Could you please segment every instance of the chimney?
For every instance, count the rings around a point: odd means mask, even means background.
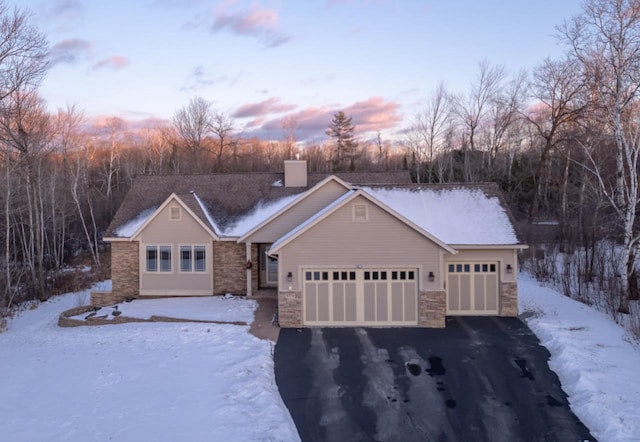
[[[284,187],[307,187],[307,165],[306,160],[284,160]]]

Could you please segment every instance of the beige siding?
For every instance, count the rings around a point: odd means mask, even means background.
[[[441,290],[442,282],[440,276],[440,247],[394,217],[362,197],[359,197],[338,210],[285,246],[281,250],[279,259],[280,287],[285,290],[303,290],[300,281],[303,267],[323,268],[382,268],[386,269],[401,268],[417,268],[419,275],[419,290]],[[353,204],[367,204],[368,221],[353,222]],[[429,282],[427,276],[430,271],[434,272],[435,281]],[[289,271],[293,277],[292,282],[286,282],[286,276]]]
[[[444,268],[446,271],[446,264],[450,263],[461,262],[495,262],[499,263],[499,267],[500,280],[503,282],[515,282],[517,279],[517,256],[514,250],[503,249],[497,250],[484,249],[480,250],[461,250],[455,255],[447,255],[444,260],[445,264]],[[511,265],[513,270],[511,274],[507,273],[506,268],[507,265]]]
[[[263,243],[272,243],[299,225],[347,192],[343,186],[334,181],[329,181],[322,187],[316,190],[294,206],[265,225],[260,229],[245,239],[246,242]]]
[[[180,220],[170,220],[170,213],[171,207],[180,207],[176,202],[171,202],[155,217],[137,237],[140,242],[139,264],[140,272],[140,294],[157,296],[164,295],[174,296],[213,295],[213,253],[210,234],[192,217],[181,207]],[[180,272],[180,249],[180,245],[206,245],[206,272]],[[146,245],[168,245],[172,247],[172,259],[171,272],[146,272]]]

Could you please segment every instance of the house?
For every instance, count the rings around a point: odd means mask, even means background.
[[[517,315],[517,251],[527,247],[520,242],[496,184],[465,184],[429,185],[411,184],[408,172],[348,173],[331,175],[307,174],[306,161],[286,161],[283,174],[264,173],[137,177],[107,231],[105,241],[111,242],[113,291],[92,293],[92,303],[106,304],[133,297],[184,296],[206,296],[229,293],[252,296],[259,290],[272,287],[277,293],[281,327],[326,326],[403,326],[444,327],[446,315]]]

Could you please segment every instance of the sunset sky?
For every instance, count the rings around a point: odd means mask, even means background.
[[[282,120],[287,117],[296,123],[295,137],[300,140],[321,140],[333,114],[340,110],[351,115],[361,137],[368,137],[377,130],[390,137],[405,129],[440,80],[451,92],[464,93],[477,72],[480,59],[505,66],[509,74],[536,66],[546,57],[560,57],[564,49],[556,43],[554,26],[580,11],[581,0],[281,0],[277,1],[137,0],[8,0],[9,4],[28,8],[33,14],[33,23],[49,38],[54,63],[40,91],[52,111],[74,104],[84,111],[87,118],[97,121],[112,116],[122,117],[134,127],[169,118],[195,95],[211,101],[215,109],[231,115],[240,134],[271,139],[283,139]]]

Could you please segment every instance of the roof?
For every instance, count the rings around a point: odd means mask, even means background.
[[[185,204],[197,215],[207,222],[216,233],[228,232],[239,234],[233,231],[240,222],[255,213],[256,208],[263,208],[265,214],[282,204],[284,198],[303,193],[328,176],[328,174],[309,173],[307,187],[285,187],[281,185],[284,179],[284,173],[247,173],[243,174],[161,175],[143,175],[137,177],[105,233],[105,237],[124,237],[122,227],[141,217],[141,214],[149,213],[150,209],[157,208],[173,193],[179,196]],[[348,183],[362,185],[366,184],[373,185],[380,184],[393,185],[410,183],[410,174],[406,171],[389,172],[335,173],[336,176]]]
[[[364,186],[363,190],[404,217],[449,245],[513,245],[520,243],[509,211],[502,198],[502,194],[497,185],[493,183],[482,183],[480,184],[422,184],[391,186]]]
[[[281,247],[290,242],[310,228],[322,221],[325,218],[357,197],[363,197],[409,226],[425,237],[429,239],[450,253],[457,253],[453,249],[419,225],[401,215],[390,207],[373,197],[364,189],[351,190],[327,206],[279,239],[270,247],[269,252],[275,254]]]

